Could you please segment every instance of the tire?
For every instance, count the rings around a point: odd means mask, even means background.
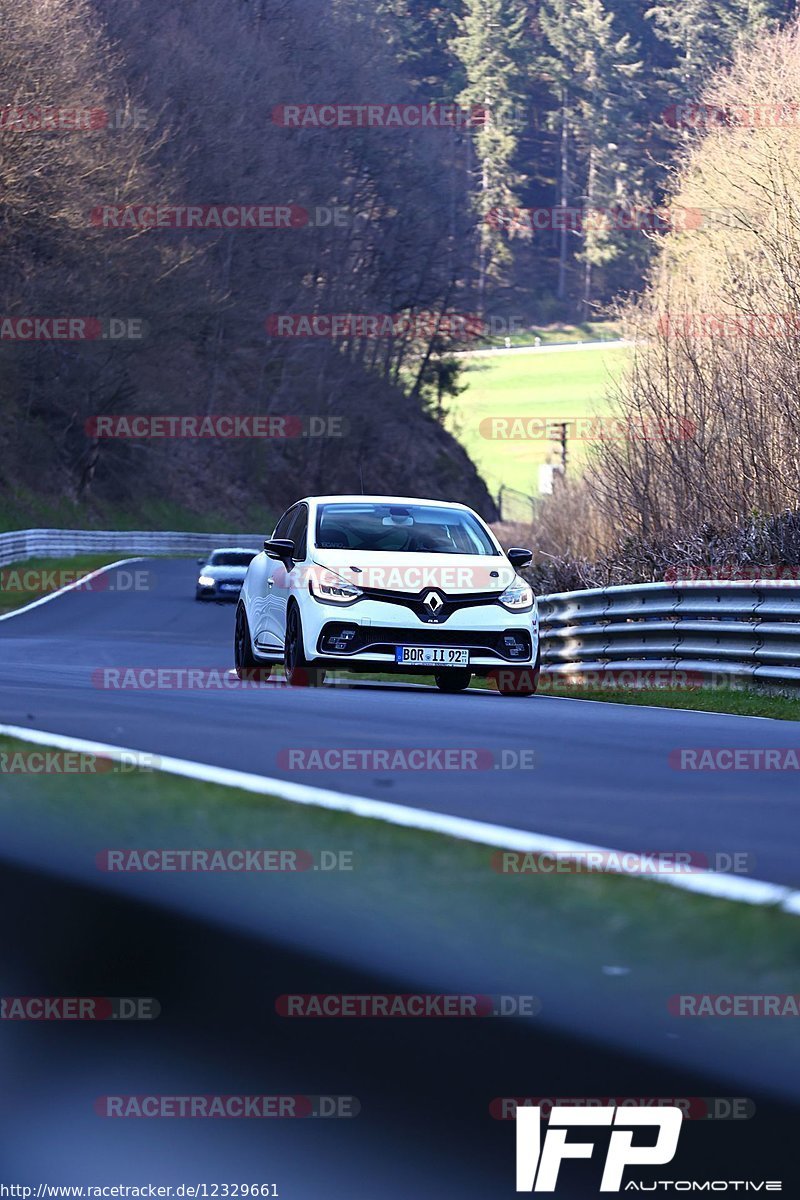
[[[234,641],[234,663],[236,673],[239,679],[245,681],[264,682],[269,679],[272,669],[272,665],[259,662],[253,655],[248,624],[244,605],[240,603],[237,607],[236,615]]]
[[[456,693],[465,690],[470,684],[472,677],[472,672],[466,668],[458,669],[452,668],[435,673],[434,677],[436,685],[443,693]]]
[[[532,668],[506,668],[500,669],[493,673],[498,692],[504,696],[521,696],[528,697],[535,694],[538,687],[541,665],[541,645],[538,646],[536,662]]]
[[[286,681],[291,687],[317,687],[324,683],[325,669],[311,667],[308,663],[304,652],[301,617],[298,607],[293,603],[288,609],[284,646],[284,669]]]

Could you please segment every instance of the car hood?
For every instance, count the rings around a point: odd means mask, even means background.
[[[473,593],[505,591],[517,574],[504,556],[490,556],[459,554],[376,552],[341,549],[316,549],[313,556],[316,567],[332,571],[358,587],[417,594],[433,587],[451,595],[468,595]]]
[[[236,580],[243,581],[248,568],[244,566],[205,566],[199,569],[199,574],[206,575],[215,579]]]

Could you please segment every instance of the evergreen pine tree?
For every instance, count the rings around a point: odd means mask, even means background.
[[[478,303],[483,312],[488,271],[493,261],[505,258],[503,238],[486,218],[492,209],[515,207],[518,203],[517,186],[522,181],[514,160],[517,147],[516,120],[524,99],[523,49],[526,37],[527,8],[523,0],[466,0],[464,16],[457,18],[458,33],[450,45],[463,67],[466,83],[456,100],[466,109],[477,112],[482,123],[476,126],[474,141],[479,182],[476,190],[475,205],[479,220]]]

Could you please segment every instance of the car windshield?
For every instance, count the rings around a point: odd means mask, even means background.
[[[236,552],[230,551],[220,551],[212,553],[207,565],[214,566],[239,567],[248,567],[256,553],[255,551]]]
[[[316,545],[318,549],[345,549],[371,551],[465,554],[497,557],[499,552],[476,517],[466,510],[435,506],[363,502],[326,504],[320,507],[317,514]]]

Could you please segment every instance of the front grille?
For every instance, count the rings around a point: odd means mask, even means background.
[[[393,654],[397,645],[434,646],[455,646],[466,647],[483,656],[493,656],[508,662],[529,660],[532,654],[532,638],[528,630],[512,629],[498,632],[458,631],[435,628],[404,629],[385,627],[362,627],[344,622],[328,622],[321,630],[316,651],[321,654],[358,654],[369,650],[375,653]]]
[[[479,605],[484,605],[496,602],[501,594],[501,590],[452,596],[437,587],[427,587],[414,594],[406,592],[365,587],[361,589],[365,598],[385,603],[401,605],[414,613],[421,621],[432,624],[444,623],[454,612]],[[432,593],[438,598],[434,610],[423,602]]]

